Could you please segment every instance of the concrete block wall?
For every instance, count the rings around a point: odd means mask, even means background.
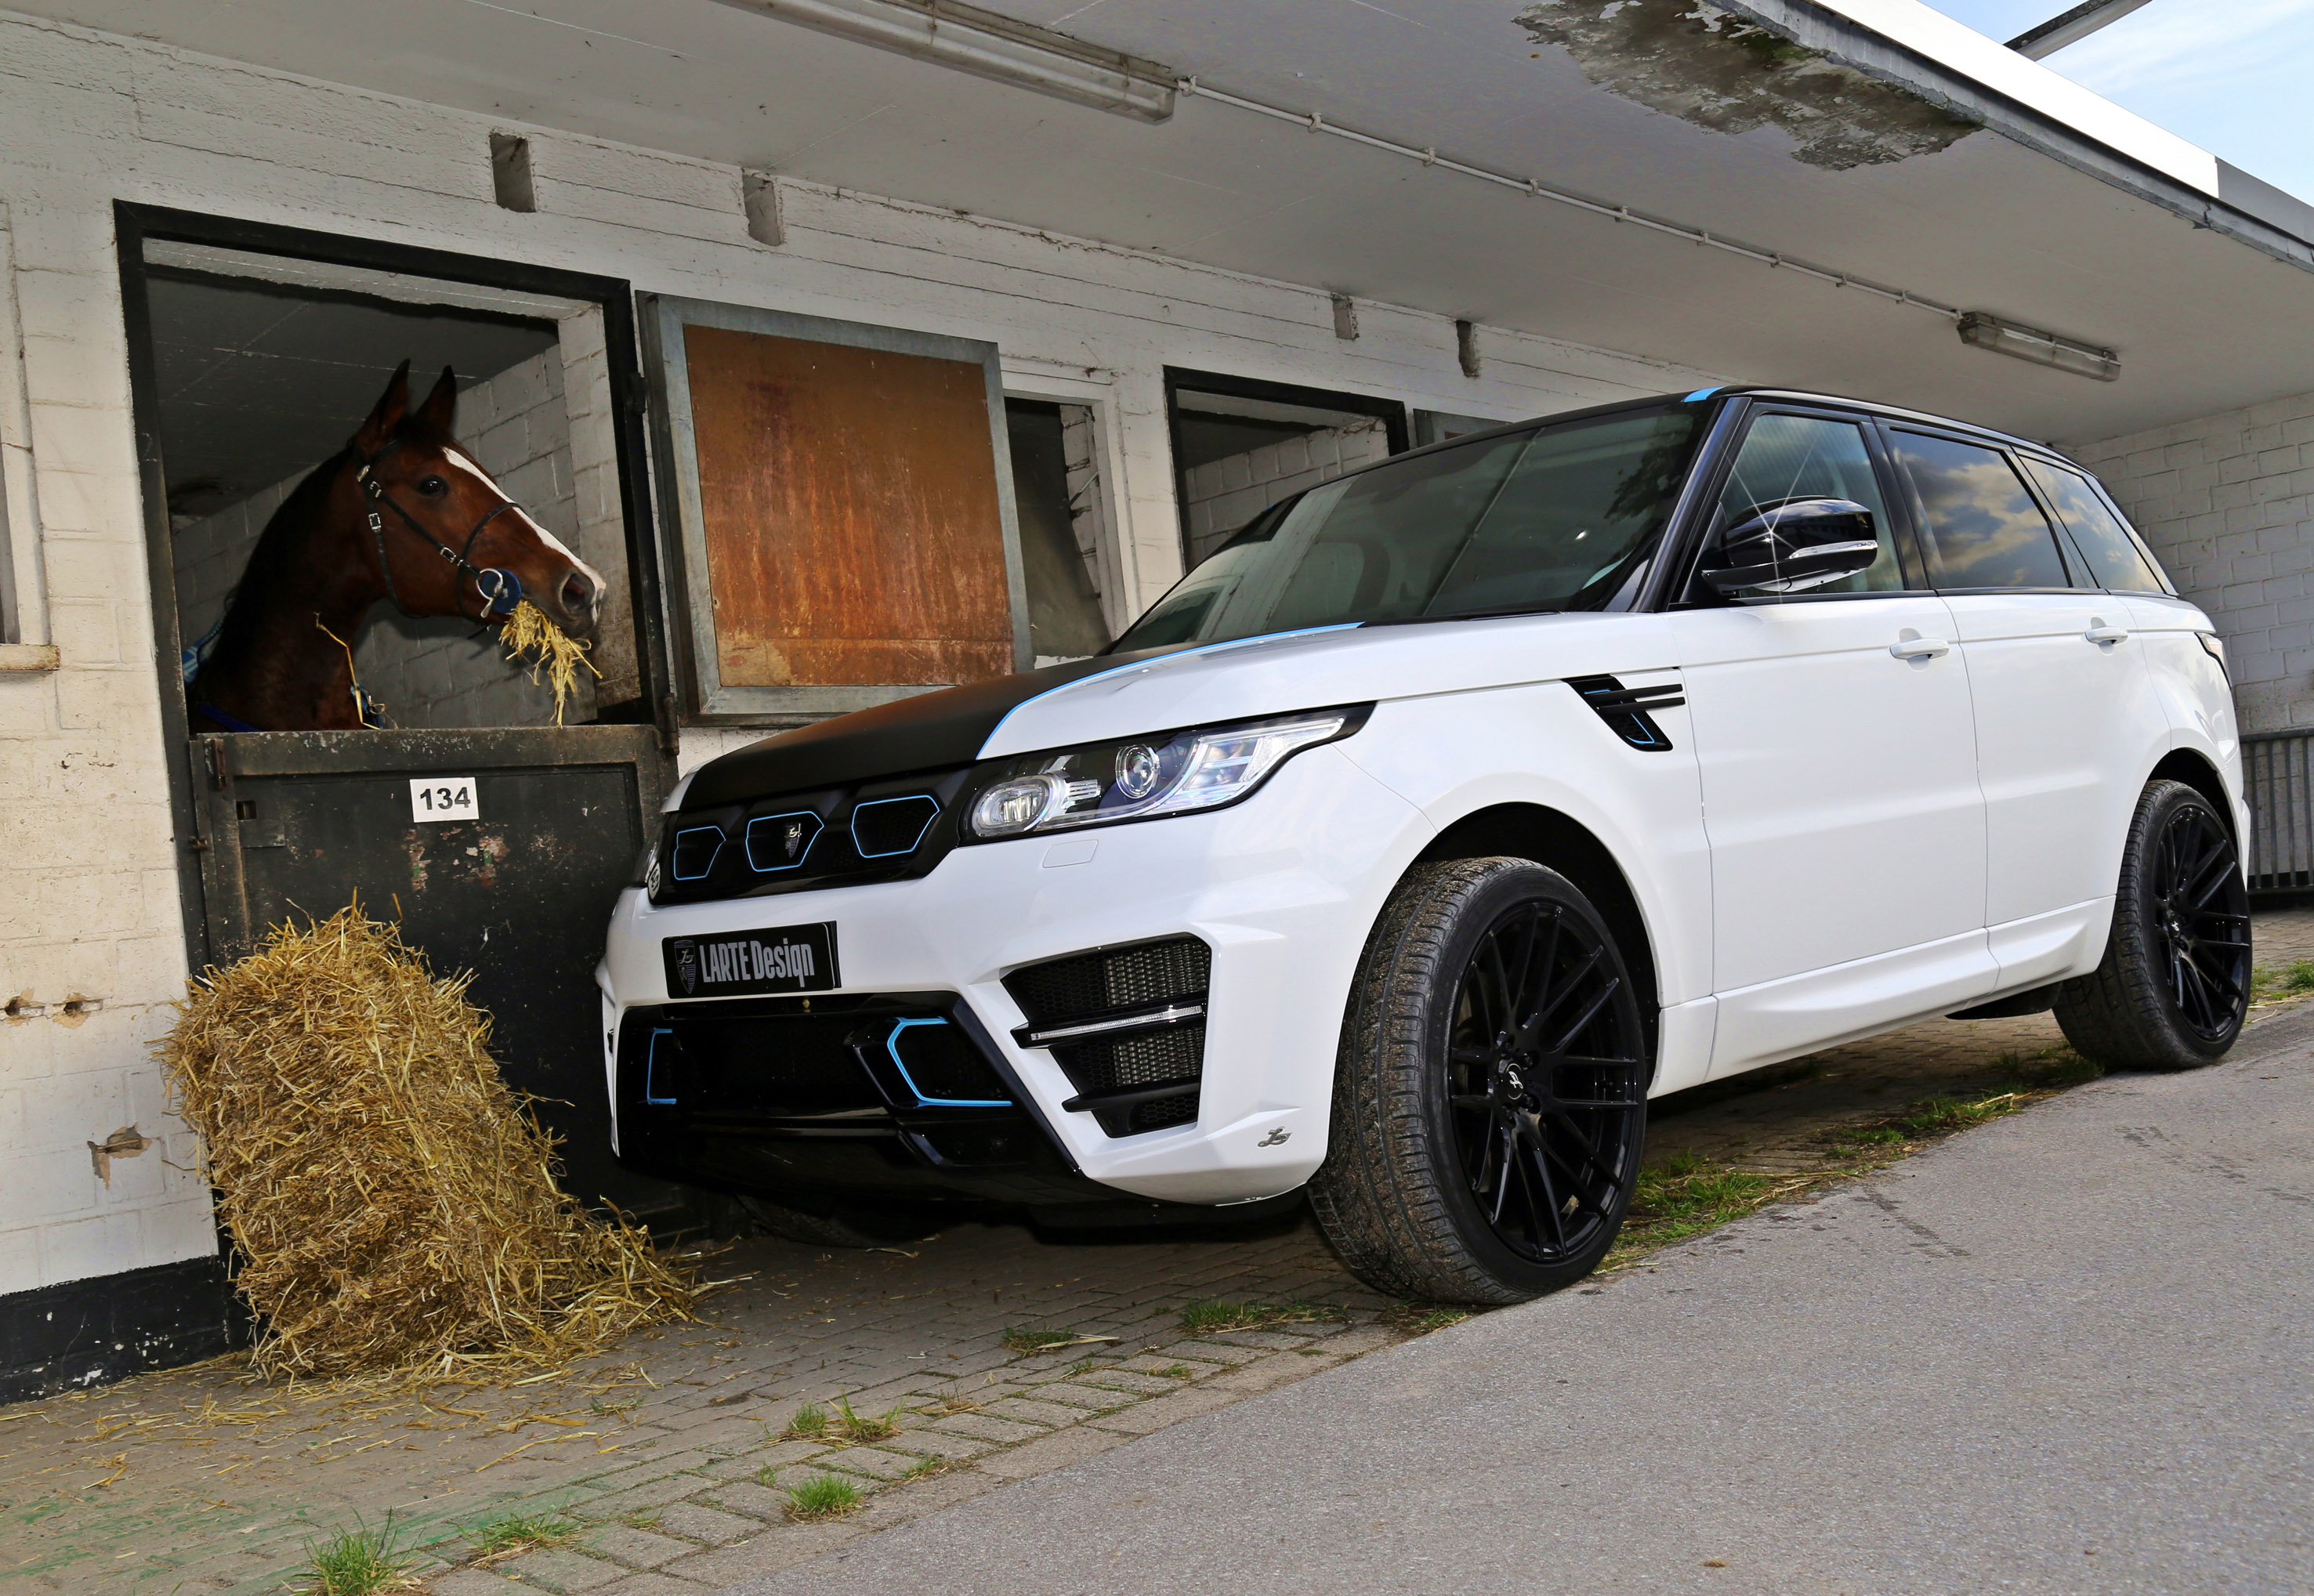
[[[22,335],[0,340],[0,458],[19,566],[39,576],[20,618],[26,639],[60,647],[60,670],[0,674],[0,995],[29,992],[22,1023],[0,1023],[0,1293],[213,1254],[206,1195],[154,1173],[193,1160],[149,1055],[188,971],[167,772],[186,751],[163,743],[156,659],[111,207],[123,200],[594,274],[658,292],[995,341],[1010,389],[1087,405],[1097,413],[1105,533],[1103,588],[1129,614],[1179,577],[1182,549],[1162,391],[1166,365],[1378,396],[1451,412],[1532,414],[1721,380],[1690,367],[1490,328],[1483,378],[1461,373],[1452,314],[1367,303],[1356,341],[1337,339],[1328,291],[856,191],[782,183],[783,245],[749,238],[737,167],[532,128],[61,23],[0,13],[0,200],[13,220],[7,270]],[[572,445],[580,551],[612,577],[593,550],[618,519],[610,449]],[[495,204],[488,150],[493,130],[530,138],[537,210],[514,213]],[[99,1182],[85,1147],[130,1122],[162,1144]],[[576,339],[563,358],[571,415],[608,401]],[[757,731],[685,733],[684,769]]]
[[[2134,435],[2061,446],[2098,475],[2155,551],[2181,594],[2206,610],[2226,641],[2242,729],[2252,732],[2314,726],[2314,392]]]
[[[1204,559],[1267,507],[1358,464],[1384,457],[1389,452],[1385,423],[1378,418],[1363,418],[1338,428],[1321,429],[1194,467],[1184,474],[1184,501],[1192,564]]]

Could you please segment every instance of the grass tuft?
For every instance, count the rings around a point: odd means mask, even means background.
[[[1017,1354],[1032,1354],[1073,1344],[1078,1336],[1073,1329],[1055,1329],[1029,1327],[1011,1327],[1003,1332],[1002,1345]]]
[[[855,1414],[846,1397],[838,1397],[833,1422],[842,1439],[853,1442],[872,1442],[887,1439],[897,1433],[896,1415],[904,1410],[896,1406],[879,1415],[870,1416]]]
[[[915,1479],[933,1477],[964,1469],[971,1465],[959,1459],[934,1456],[923,1458],[899,1477],[904,1479]]]
[[[1193,1378],[1196,1371],[1185,1364],[1178,1362],[1158,1369],[1151,1372],[1161,1377],[1184,1380]]]
[[[786,1512],[789,1519],[799,1521],[815,1521],[844,1516],[858,1510],[863,1503],[861,1494],[852,1482],[839,1476],[826,1473],[786,1490],[790,1500]]]
[[[513,1514],[477,1522],[463,1531],[473,1550],[470,1561],[474,1566],[487,1566],[532,1550],[550,1548],[568,1543],[580,1532],[579,1525],[557,1514]]]
[[[1259,1329],[1285,1324],[1343,1321],[1347,1318],[1347,1311],[1339,1307],[1298,1301],[1278,1305],[1210,1301],[1186,1303],[1180,1310],[1182,1330],[1194,1336],[1224,1332]]]
[[[784,1441],[826,1441],[831,1423],[827,1413],[816,1404],[805,1404],[792,1417],[779,1438]]]
[[[2257,967],[2252,972],[2251,998],[2254,1003],[2280,1001],[2314,992],[2314,960],[2299,960],[2282,969]]]
[[[658,1509],[645,1509],[631,1511],[620,1516],[620,1521],[629,1527],[639,1530],[650,1530],[658,1529],[662,1520],[662,1512]],[[763,1483],[769,1485],[770,1480],[764,1479]]]
[[[314,1577],[306,1589],[314,1596],[381,1596],[386,1592],[420,1590],[420,1582],[408,1572],[413,1558],[397,1546],[391,1514],[377,1531],[358,1527],[322,1542],[306,1543],[307,1560]]]

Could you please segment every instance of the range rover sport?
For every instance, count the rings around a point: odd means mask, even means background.
[[[2221,1056],[2244,1021],[2249,966],[2239,750],[2221,646],[2089,474],[2039,445],[1921,414],[1778,390],[1721,389],[1594,409],[1460,438],[1357,470],[1273,506],[1165,595],[1104,657],[916,697],[771,737],[704,765],[677,788],[640,878],[615,908],[599,980],[618,1153],[639,1168],[740,1194],[787,1234],[853,1243],[928,1228],[926,1204],[997,1202],[1058,1215],[1259,1212],[1303,1192],[1345,1260],[1378,1289],[1426,1300],[1510,1302],[1579,1278],[1612,1245],[1638,1176],[1648,1098],[1939,1015],[2054,1014],[2079,1050],[2114,1067],[2188,1068]]]

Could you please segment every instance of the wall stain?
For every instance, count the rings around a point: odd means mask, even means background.
[[[1792,42],[1769,29],[1698,0],[1536,0],[1515,19],[1534,41],[1568,50],[1589,81],[1638,103],[1713,131],[1738,135],[1772,124],[1795,139],[1794,159],[1832,172],[1888,163],[1942,151],[1980,125]]]

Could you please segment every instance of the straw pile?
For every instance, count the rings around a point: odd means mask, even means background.
[[[535,683],[543,668],[555,697],[557,726],[563,724],[566,700],[577,685],[577,669],[582,665],[600,680],[601,674],[587,657],[588,646],[559,629],[528,599],[519,601],[502,626],[499,639],[508,648],[508,657],[519,662],[526,658],[534,663],[530,679]]]
[[[593,1219],[556,1186],[552,1140],[502,1080],[488,1050],[490,1019],[464,1000],[469,974],[436,979],[394,930],[348,909],[304,930],[283,924],[249,957],[190,986],[177,1024],[155,1049],[204,1144],[205,1172],[219,1194],[220,1214],[243,1256],[237,1283],[262,1326],[252,1362],[267,1376],[331,1376],[398,1369],[444,1375],[479,1365],[561,1361],[598,1347],[635,1327],[691,1315],[692,1291],[656,1257],[638,1228]]]

